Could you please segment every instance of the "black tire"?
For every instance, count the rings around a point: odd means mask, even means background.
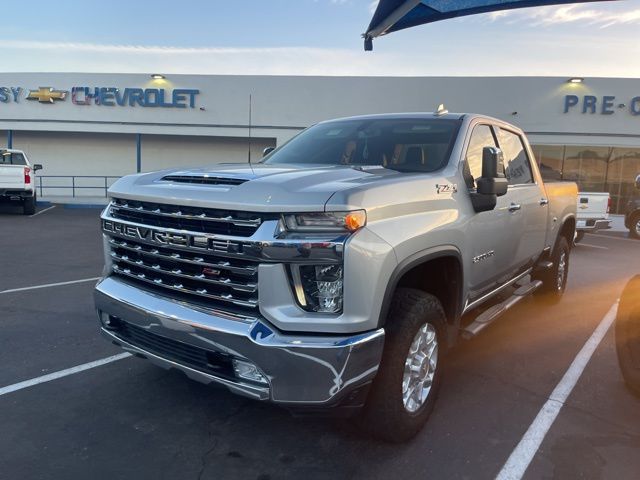
[[[577,230],[576,235],[574,242],[576,244],[580,242],[584,239],[585,233],[584,231],[578,231]]]
[[[23,214],[26,215],[31,215],[35,214],[36,210],[36,194],[34,193],[33,197],[28,197],[24,199],[23,206]]]
[[[622,294],[619,305],[615,325],[615,334],[616,348],[619,365],[624,379],[627,386],[631,392],[640,397],[640,275],[636,275],[627,284]]]
[[[630,235],[631,237],[636,239],[640,239],[640,213],[636,213],[630,218],[629,225]]]
[[[446,319],[440,302],[436,297],[419,290],[407,288],[399,288],[394,295],[385,327],[385,342],[381,365],[372,385],[368,398],[359,419],[360,426],[378,439],[396,443],[407,441],[416,435],[426,422],[432,411],[440,388],[442,367],[442,357],[446,347]],[[426,394],[424,402],[413,412],[406,408],[403,398],[403,386],[406,361],[418,332],[423,328],[432,329],[425,325],[430,325],[435,332],[436,344],[436,364],[430,390]]]
[[[569,244],[566,238],[562,235],[558,240],[551,259],[553,265],[550,269],[543,271],[533,277],[542,281],[542,286],[538,289],[538,293],[544,296],[545,300],[549,300],[553,303],[559,302],[565,292],[569,271],[569,267],[570,249]],[[561,269],[561,260],[564,254],[564,268]]]

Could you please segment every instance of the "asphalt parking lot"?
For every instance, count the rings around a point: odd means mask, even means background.
[[[446,359],[444,386],[434,412],[424,431],[406,445],[389,445],[364,438],[349,421],[323,418],[295,418],[277,408],[235,396],[223,389],[197,384],[177,372],[165,371],[133,356],[15,391],[2,390],[7,386],[122,353],[99,336],[92,300],[92,288],[103,266],[97,209],[70,209],[59,206],[29,218],[10,208],[0,207],[0,436],[0,479],[163,479],[240,478],[244,479],[393,478],[492,479],[498,474],[593,331],[614,304],[628,278],[640,272],[640,243],[620,234],[588,235],[573,251],[567,293],[559,305],[550,306],[536,299],[525,300],[475,340],[461,343]],[[611,328],[596,350],[529,466],[525,478],[637,479],[640,475],[640,401],[626,391],[619,373]],[[28,290],[24,288],[75,281],[83,281]]]

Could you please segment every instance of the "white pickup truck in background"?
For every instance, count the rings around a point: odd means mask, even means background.
[[[35,214],[37,196],[36,195],[35,172],[42,169],[42,165],[38,164],[31,165],[25,153],[21,150],[9,149],[0,149],[0,202],[12,202],[21,203],[23,207],[23,214],[28,215]]]
[[[611,205],[611,198],[609,193],[605,192],[579,192],[577,202],[577,216],[576,235],[575,242],[578,243],[584,238],[585,233],[592,233],[599,230],[611,228],[609,217],[609,213]]]

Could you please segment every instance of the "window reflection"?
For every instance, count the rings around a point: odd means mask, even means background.
[[[640,148],[630,148],[587,146],[536,145],[532,147],[544,180],[548,181],[561,180],[577,182],[580,191],[609,192],[612,198],[612,204],[611,213],[624,213],[625,204],[633,197],[635,191],[634,184],[636,176],[640,173]]]

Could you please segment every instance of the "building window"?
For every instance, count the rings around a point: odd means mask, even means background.
[[[593,146],[576,146],[536,145],[532,147],[538,163],[543,179],[547,181],[562,180],[576,182],[580,191],[608,192],[612,199],[611,213],[619,214],[624,212],[626,204],[636,193],[634,186],[636,177],[640,172],[640,147],[628,148]]]

